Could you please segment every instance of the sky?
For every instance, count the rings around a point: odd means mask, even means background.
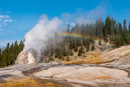
[[[7,43],[8,42],[12,43],[13,42],[16,40],[18,41],[23,40],[26,33],[34,26],[35,26],[42,15],[47,15],[48,19],[50,19],[50,20],[55,17],[57,17],[62,20],[64,21],[64,25],[68,23],[72,25],[73,27],[75,24],[76,23],[91,23],[95,21],[95,19],[100,18],[100,17],[104,20],[109,15],[115,19],[116,19],[117,22],[119,22],[123,23],[123,20],[126,19],[128,24],[130,20],[130,0],[0,0],[0,47],[5,47]]]

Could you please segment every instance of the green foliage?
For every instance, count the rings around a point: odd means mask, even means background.
[[[21,40],[19,45],[16,40],[15,43],[12,43],[11,46],[8,42],[7,45],[4,49],[1,50],[0,48],[0,67],[3,67],[15,64],[15,61],[18,55],[23,49],[24,45],[22,41]]]
[[[117,47],[120,47],[121,45],[121,41],[120,37],[116,36],[115,39],[115,44],[113,44]]]
[[[66,61],[70,61],[69,55],[68,57],[67,55]]]
[[[73,54],[73,53],[71,49],[69,54],[70,54],[71,57]]]
[[[49,61],[53,61],[54,60],[51,56],[49,59]]]
[[[91,45],[88,45],[86,46],[87,50],[86,49],[87,53],[89,50],[89,46]]]
[[[55,52],[55,57],[61,59],[62,59],[62,53],[60,49],[56,49]]]
[[[126,24],[126,20],[124,18],[123,27],[123,28],[126,33],[127,29]]]
[[[73,55],[72,49],[73,50],[75,51],[73,52],[77,52],[78,50],[78,56],[82,56],[83,52],[83,47],[87,48],[86,49],[86,51],[87,53],[90,49],[91,51],[95,50],[95,45],[94,47],[95,41],[94,37],[95,38],[100,40],[99,41],[98,44],[101,45],[101,40],[104,40],[106,42],[110,41],[109,42],[115,46],[113,47],[119,47],[125,45],[129,45],[130,43],[130,23],[129,26],[129,30],[127,30],[126,21],[125,19],[122,27],[122,23],[116,23],[116,20],[115,20],[109,16],[108,16],[105,21],[102,21],[102,19],[97,19],[95,23],[91,24],[81,24],[83,25],[75,24],[77,25],[71,28],[73,29],[70,29],[70,25],[67,26],[67,30],[63,32],[69,33],[70,35],[70,33],[75,34],[75,33],[80,35],[80,37],[77,37],[65,36],[63,42],[56,46],[55,51],[53,53],[57,58],[62,59],[66,57],[67,55],[67,57]],[[79,50],[77,49],[80,48]],[[88,39],[87,37],[88,35]],[[91,45],[91,49],[90,47]],[[102,50],[104,50],[103,48]]]
[[[129,23],[129,33],[130,31],[130,21]]]
[[[79,57],[80,55],[81,57],[82,53],[79,49],[78,54]]]
[[[94,43],[91,48],[91,51],[94,51],[95,49]]]
[[[75,42],[74,47],[74,52],[77,52],[78,50],[77,44]]]
[[[83,47],[81,47],[78,52],[78,56],[81,56],[83,52]]]
[[[98,44],[101,45],[101,40],[99,40]]]

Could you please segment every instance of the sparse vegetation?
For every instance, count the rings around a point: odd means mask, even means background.
[[[114,60],[103,60],[103,59],[100,55],[100,53],[94,53],[96,52],[87,54],[85,59],[83,59],[72,61],[64,62],[62,63],[69,64],[100,64],[112,62]]]
[[[94,43],[91,48],[91,51],[94,51],[95,49]]]
[[[64,87],[58,84],[53,83],[45,81],[46,80],[42,80],[42,82],[40,82],[41,79],[27,78],[23,78],[25,79],[15,80],[11,80],[6,82],[0,83],[0,87]]]
[[[101,45],[101,40],[99,40],[99,45]]]

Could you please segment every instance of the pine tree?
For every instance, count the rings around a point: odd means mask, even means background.
[[[86,49],[87,53],[89,50],[89,46],[91,45],[88,45],[86,46],[87,50]]]
[[[112,34],[111,25],[111,20],[110,16],[108,16],[105,21],[105,32],[107,37],[107,34],[111,35]]]
[[[78,52],[78,56],[79,56],[83,55],[81,54],[84,53],[83,51],[83,47],[81,47]]]
[[[77,52],[78,48],[76,42],[74,45],[74,52]]]
[[[10,46],[8,42],[7,44],[6,48],[7,46],[7,51],[9,51],[9,46]]]
[[[127,29],[126,24],[126,20],[124,18],[123,27],[123,28],[126,33]]]
[[[81,56],[82,54],[81,50],[78,51],[78,56]]]
[[[107,38],[107,28],[104,27],[103,30],[103,36],[105,41],[107,42],[108,41]]]
[[[67,55],[66,61],[70,61],[69,55],[68,57]]]
[[[67,28],[67,32],[70,32],[70,25],[68,24]]]
[[[121,45],[121,41],[119,36],[116,36],[115,39],[115,43],[113,44],[117,47],[120,47]]]
[[[53,61],[54,60],[51,56],[49,59],[49,61]]]
[[[0,47],[0,61],[1,59],[0,63],[0,67],[2,67],[2,61],[1,63],[2,59],[1,52],[2,51]]]
[[[10,65],[15,64],[15,60],[16,60],[18,54],[20,54],[18,53],[22,51],[23,47],[24,46],[20,46],[20,44],[17,44],[17,41],[15,42],[15,46],[12,42],[11,47],[9,43],[7,43],[7,45],[4,49],[0,50],[1,51],[0,58],[0,67],[2,67]],[[21,48],[20,50],[19,47],[21,47]],[[22,42],[21,41],[21,43],[22,43]]]
[[[122,26],[120,22],[119,24],[119,34],[123,33],[122,32]]]
[[[130,31],[130,21],[129,23],[129,33]]]
[[[88,40],[87,39],[87,43],[85,47],[87,48],[86,50],[88,53],[90,45],[90,41]]]
[[[69,55],[72,56],[73,54],[72,50],[70,50]]]
[[[91,51],[94,51],[95,49],[94,43],[91,48]]]
[[[100,46],[101,44],[101,40],[100,39],[98,43],[99,43]]]

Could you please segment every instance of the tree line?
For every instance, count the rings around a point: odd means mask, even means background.
[[[0,67],[3,67],[15,64],[15,60],[16,60],[18,54],[22,51],[24,46],[23,41],[20,41],[19,45],[17,41],[16,41],[10,45],[10,42],[9,44],[8,42],[6,47],[2,49],[0,47]]]
[[[87,35],[92,37],[96,37],[97,38],[102,39],[107,42],[111,42],[110,43],[115,45],[115,47],[119,47],[123,45],[129,45],[130,43],[130,22],[128,27],[127,27],[125,18],[122,26],[122,24],[118,22],[117,24],[116,21],[117,20],[115,20],[109,16],[105,19],[105,20],[104,22],[101,18],[97,19],[95,23],[90,24],[80,25],[76,24],[76,26],[71,29],[73,30],[70,30],[70,32],[79,33],[83,35]]]
[[[47,58],[46,62],[52,61],[56,58],[61,59],[59,60],[64,60],[69,61],[70,59],[69,57],[73,55],[76,51],[78,53],[77,56],[83,56],[84,53],[90,51],[94,51],[95,49],[95,40],[93,39],[92,38],[97,38],[99,41],[99,45],[101,45],[101,40],[104,40],[105,42],[109,42],[109,43],[114,45],[115,47],[119,47],[125,45],[130,45],[130,22],[128,28],[126,24],[127,23],[125,19],[122,25],[121,23],[120,23],[113,19],[112,17],[108,16],[104,21],[100,18],[95,21],[95,23],[85,24],[81,24],[83,25],[76,24],[71,30],[69,23],[67,27],[64,31],[63,29],[63,32],[73,33],[77,33],[82,35],[83,36],[85,35],[91,37],[91,38],[83,38],[85,37],[77,38],[71,37],[69,36],[61,37],[56,34],[55,39],[57,38],[57,39],[61,38],[63,40],[58,43],[57,42],[55,47],[52,46],[53,40],[47,40],[50,41],[48,45],[42,54],[43,55]],[[22,51],[24,46],[23,41],[20,41],[19,45],[16,40],[15,43],[10,44],[8,43],[6,47],[4,49],[0,49],[0,67],[3,67],[15,64],[15,60],[16,60],[18,54]]]
[[[47,51],[51,53],[51,54],[45,56],[49,57],[50,60],[54,60],[52,59],[57,58],[64,60],[69,60],[69,56],[73,55],[73,52],[78,52],[78,56],[82,56],[82,54],[86,51],[83,51],[84,46],[87,53],[89,50],[92,51],[95,49],[94,43],[95,43],[93,38],[95,38],[99,40],[99,45],[101,45],[101,40],[103,40],[107,43],[108,41],[109,43],[114,45],[114,47],[119,47],[125,45],[129,45],[130,43],[130,22],[128,27],[127,28],[126,21],[125,19],[122,26],[122,24],[118,22],[116,24],[116,20],[115,20],[109,16],[104,21],[100,18],[95,21],[95,23],[87,24],[81,24],[83,25],[76,24],[71,30],[69,23],[67,27],[64,31],[63,29],[63,32],[74,33],[81,34],[83,36],[87,36],[91,37],[91,39],[87,39],[83,37],[81,38],[75,38],[67,36],[65,37],[64,38],[63,42],[57,44],[57,49],[56,47],[54,51],[53,48],[49,48],[51,49]]]

